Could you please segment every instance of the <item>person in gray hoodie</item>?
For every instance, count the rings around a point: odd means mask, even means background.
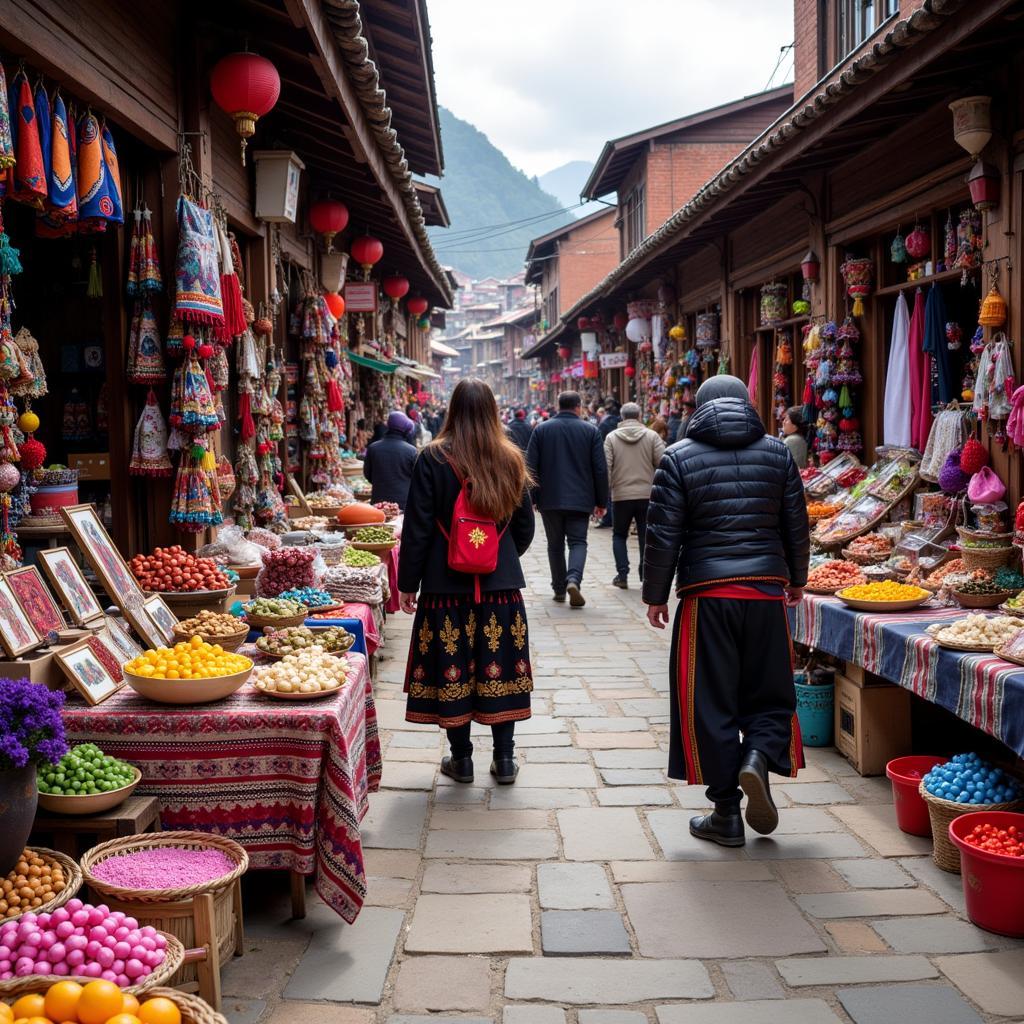
[[[638,534],[640,576],[642,581],[648,507],[654,475],[666,446],[661,437],[640,422],[640,406],[631,402],[621,406],[621,424],[608,434],[604,442],[604,447],[610,482],[612,501],[613,535],[612,542],[616,568],[613,584],[622,589],[628,589],[629,560],[627,542],[631,525],[635,520]]]

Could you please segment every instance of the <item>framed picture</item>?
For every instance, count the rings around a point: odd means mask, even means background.
[[[136,580],[102,523],[94,506],[89,504],[61,508],[61,514],[84,556],[103,585],[107,594],[122,611],[140,608],[143,596]]]
[[[40,637],[46,637],[52,632],[59,632],[66,628],[66,622],[37,568],[33,565],[7,572],[6,577],[20,605]]]
[[[166,604],[160,595],[154,595],[144,600],[143,606],[144,610],[160,632],[165,646],[173,646],[175,639],[173,628],[179,621],[177,617]]]
[[[155,622],[142,603],[136,608],[126,608],[123,614],[138,637],[142,640],[144,648],[155,649],[166,646],[163,628]]]
[[[118,664],[119,656],[97,635],[56,653],[54,657],[67,678],[78,692],[92,705],[98,704],[109,697],[125,683]]]
[[[121,619],[107,618],[105,622],[104,629],[98,636],[117,654],[122,664],[131,660],[142,653],[142,648],[131,635],[127,627]]]
[[[27,652],[40,646],[43,641],[30,619],[19,603],[8,579],[4,576],[0,576],[0,642],[9,657],[16,658]]]
[[[309,516],[314,514],[306,499],[304,492],[295,478],[290,473],[286,475],[286,487],[288,492],[295,498],[299,508],[305,516]]]
[[[70,550],[66,547],[49,548],[38,551],[38,560],[44,572],[68,613],[69,617],[76,626],[83,627],[92,624],[103,615],[103,610],[84,577]]]

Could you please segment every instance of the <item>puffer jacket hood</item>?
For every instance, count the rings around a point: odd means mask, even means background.
[[[637,420],[627,420],[622,422],[615,432],[616,436],[620,438],[627,443],[631,444],[635,444],[644,438],[648,429],[641,423]]]
[[[766,434],[759,415],[750,403],[744,399],[726,397],[713,400],[697,409],[690,418],[686,427],[686,438],[723,449],[745,448]]]

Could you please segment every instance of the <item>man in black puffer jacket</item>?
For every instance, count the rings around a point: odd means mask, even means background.
[[[668,622],[667,603],[674,578],[681,599],[675,620],[670,668],[671,725],[668,776],[706,785],[715,812],[690,819],[691,834],[728,846],[743,846],[745,839],[740,807],[743,792],[747,794],[746,823],[764,835],[776,828],[779,818],[768,787],[768,771],[791,776],[804,764],[795,714],[795,693],[786,605],[800,601],[808,569],[809,529],[801,479],[788,450],[780,440],[768,436],[741,380],[719,375],[702,384],[683,440],[668,449],[656,474],[648,514],[643,595],[651,624],[662,629]]]

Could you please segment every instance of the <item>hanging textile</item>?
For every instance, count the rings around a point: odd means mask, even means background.
[[[112,135],[105,121],[101,127],[101,151],[104,167],[104,172],[108,187],[108,195],[112,208],[112,213],[105,218],[113,223],[123,223],[123,202],[121,192],[119,163]]]
[[[139,292],[157,292],[162,290],[163,286],[159,257],[152,227],[152,211],[145,205],[142,212],[143,222],[142,227],[141,254],[137,285]]]
[[[896,302],[888,361],[884,400],[883,443],[908,448],[912,443],[911,416],[911,404],[906,401],[911,379],[908,346],[910,320],[909,309],[904,292],[900,292]]]
[[[750,370],[747,386],[749,396],[752,403],[756,404],[758,396],[759,365],[760,357],[760,353],[759,346],[755,345],[752,351]]]
[[[932,420],[931,409],[931,374],[930,357],[923,349],[925,320],[925,298],[921,289],[917,289],[908,335],[911,399],[911,444],[917,450],[922,451],[927,442]]]
[[[136,384],[153,384],[165,380],[166,372],[158,326],[148,297],[144,297],[136,301],[131,326],[127,374],[130,381]]]
[[[224,320],[221,294],[217,244],[212,213],[182,195],[177,202],[177,217],[179,240],[175,271],[176,283],[175,319],[210,324],[223,330]]]
[[[8,176],[8,198],[42,209],[43,201],[47,194],[46,179],[39,130],[31,88],[27,76],[22,72],[16,76],[12,88],[15,104],[11,112],[13,118],[12,132],[15,142],[16,161]]]
[[[166,423],[160,409],[155,392],[150,388],[144,409],[135,430],[132,458],[130,462],[129,471],[132,475],[155,477],[167,477],[172,475],[173,467],[168,454],[167,444],[168,436]]]
[[[118,224],[123,223],[123,209],[120,189],[119,168],[112,138],[106,125],[101,126],[99,120],[90,111],[79,120],[77,132],[78,209],[81,231],[103,232],[108,222]]]
[[[68,114],[63,100],[59,92],[54,96],[50,137],[50,158],[48,184],[48,200],[49,216],[58,222],[77,219],[77,200],[72,165],[71,146],[72,142]]]
[[[12,133],[11,115],[8,98],[9,92],[5,74],[2,65],[0,65],[0,172],[13,166],[15,162],[15,157]]]
[[[923,347],[925,352],[930,353],[937,376],[937,388],[933,389],[932,404],[939,403],[944,405],[957,398],[959,390],[958,382],[954,377],[946,333],[947,315],[942,289],[937,285],[933,285],[929,291],[925,309],[925,322]]]
[[[34,106],[38,127],[43,173],[41,184],[44,193],[43,198],[44,203],[48,202],[48,194],[52,163],[52,129],[50,101],[41,80],[36,88],[34,98]]]

